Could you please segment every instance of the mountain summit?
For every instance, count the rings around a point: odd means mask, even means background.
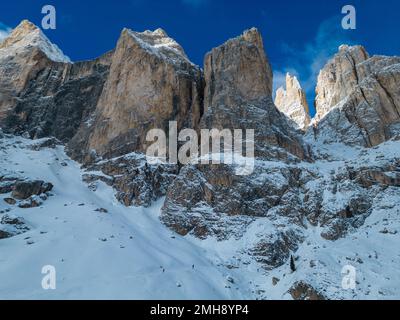
[[[302,89],[300,84],[298,80],[295,76],[292,76],[288,73],[286,76],[286,90],[282,87],[278,88],[276,93],[275,104],[279,110],[285,114],[289,119],[293,120],[295,126],[302,130],[306,130],[310,123],[311,119],[309,113],[309,108],[304,90]]]
[[[50,59],[56,62],[72,62],[55,44],[53,44],[39,28],[28,20],[23,20],[0,45],[0,60],[5,55],[14,55],[33,48],[38,48]]]

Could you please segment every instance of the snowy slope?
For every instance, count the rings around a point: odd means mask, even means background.
[[[308,237],[296,253],[297,272],[292,274],[288,264],[268,272],[245,252],[259,237],[273,231],[272,222],[267,218],[254,221],[240,240],[231,239],[219,242],[212,238],[202,241],[190,236],[184,238],[174,234],[160,223],[159,216],[162,200],[150,208],[127,208],[116,201],[112,189],[99,181],[96,191],[91,190],[81,179],[85,172],[65,155],[62,147],[34,151],[29,147],[37,142],[9,136],[0,140],[0,176],[10,173],[32,179],[40,179],[54,183],[53,195],[38,208],[24,209],[6,204],[3,200],[8,194],[0,195],[0,212],[11,208],[7,214],[24,219],[32,230],[8,239],[0,240],[0,299],[243,299],[292,299],[287,291],[296,281],[305,280],[331,299],[400,299],[400,248],[400,218],[399,205],[400,193],[398,188],[389,188],[379,200],[363,226],[339,241],[329,241],[321,238],[321,229],[309,226],[305,232]],[[336,157],[336,161],[320,161],[315,164],[321,172],[337,169],[350,159],[357,159],[361,163],[381,161],[383,155],[390,157],[399,155],[399,142],[391,141],[366,153],[365,149],[347,149],[332,146],[324,151]],[[42,276],[41,270],[44,265],[54,265],[57,271],[57,289],[48,291],[41,289]],[[342,285],[342,268],[347,265],[355,266],[357,273],[357,286],[355,290],[343,290]],[[273,276],[280,280],[276,286],[271,285]],[[100,208],[108,209],[108,213],[96,212]]]
[[[100,182],[96,192],[91,191],[82,181],[79,165],[68,159],[61,148],[33,151],[27,147],[33,142],[17,138],[0,141],[0,174],[14,172],[32,179],[39,178],[53,183],[55,187],[53,191],[54,195],[39,208],[23,209],[8,206],[3,200],[7,195],[0,196],[0,211],[12,207],[10,214],[24,218],[31,227],[31,231],[12,238],[0,240],[0,299],[16,298],[21,299],[82,299],[86,298],[105,299],[182,299],[186,298],[201,299],[239,299],[251,297],[246,290],[225,289],[230,270],[217,266],[218,257],[215,253],[205,254],[204,249],[189,241],[173,234],[159,222],[158,215],[162,200],[151,209],[127,208],[115,201],[113,190]],[[42,275],[41,270],[44,265],[54,265],[57,271],[57,289],[53,291],[46,291],[41,288]],[[105,207],[110,213],[99,213],[94,210]],[[63,167],[60,162],[66,162],[69,166]]]

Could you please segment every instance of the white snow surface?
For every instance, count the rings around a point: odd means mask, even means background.
[[[327,241],[321,237],[319,227],[308,226],[306,240],[295,254],[297,258],[297,272],[292,273],[288,264],[268,272],[244,252],[262,237],[275,232],[273,225],[285,222],[263,218],[257,219],[248,227],[245,235],[239,240],[232,239],[220,242],[212,238],[205,240],[178,236],[161,224],[159,216],[163,198],[150,208],[126,207],[116,201],[113,189],[99,181],[96,191],[91,190],[82,180],[83,171],[78,164],[67,157],[62,147],[34,151],[28,147],[37,142],[9,136],[0,140],[0,175],[11,174],[32,179],[41,179],[54,184],[53,195],[38,208],[24,209],[8,205],[2,200],[10,194],[0,195],[0,210],[11,209],[8,215],[24,218],[32,230],[8,239],[0,240],[0,299],[281,299],[292,299],[287,291],[294,282],[303,280],[314,286],[333,299],[400,299],[400,220],[398,188],[390,188],[363,226],[339,241]],[[338,162],[321,161],[314,165],[320,167],[322,173],[334,170],[357,155],[361,162],[380,161],[382,155],[395,156],[400,154],[399,142],[391,141],[367,152],[363,149],[341,149],[341,145],[326,147],[325,151],[336,157]],[[41,286],[42,276],[41,271],[44,265],[53,265],[57,272],[57,290],[44,290]],[[357,287],[353,290],[343,290],[341,269],[347,265],[353,265],[357,271]],[[276,286],[272,285],[272,277],[281,279]],[[95,212],[100,208],[108,209],[108,213]]]
[[[246,290],[225,289],[227,275],[242,279],[242,275],[220,266],[221,260],[216,252],[200,246],[190,240],[175,235],[160,223],[158,218],[162,200],[149,209],[139,208],[128,208],[117,202],[112,189],[100,182],[96,191],[92,191],[82,181],[83,172],[78,164],[68,159],[61,147],[39,151],[33,151],[27,148],[33,142],[20,138],[0,139],[0,176],[4,174],[12,174],[32,179],[40,179],[54,183],[53,196],[43,203],[41,207],[29,209],[12,208],[8,215],[21,217],[30,225],[31,231],[11,238],[0,240],[0,299],[190,299],[242,299],[251,297],[251,293]],[[42,289],[42,268],[46,265],[53,265],[57,271],[57,289],[48,291]],[[7,195],[0,195],[0,211],[10,207],[3,200]],[[108,213],[101,213],[94,211],[100,208],[108,209]],[[60,162],[66,162],[69,166],[63,167]]]

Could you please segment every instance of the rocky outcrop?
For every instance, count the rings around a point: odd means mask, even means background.
[[[290,257],[290,253],[297,251],[299,243],[303,240],[301,233],[297,232],[291,229],[283,233],[281,230],[277,230],[274,233],[263,236],[254,246],[250,248],[249,253],[254,259],[264,267],[264,269],[271,270],[284,265]]]
[[[294,284],[293,285],[289,290],[290,295],[291,295],[294,300],[309,300],[313,301],[322,300],[326,300],[326,297],[321,293],[314,288],[309,284],[303,281],[299,281]]]
[[[65,143],[74,137],[83,122],[88,121],[97,104],[109,68],[111,53],[106,54],[97,60],[72,64],[55,45],[50,42],[38,27],[27,21],[23,21],[1,45],[0,50],[0,96],[0,123],[6,132],[17,134],[28,133],[30,137],[35,139],[53,136]]]
[[[357,70],[356,71],[358,65],[368,60],[369,56],[365,49],[360,46],[351,47],[344,45],[339,48],[339,52],[327,64],[320,72],[318,78],[316,90],[316,97],[315,102],[317,114],[316,115],[316,119],[320,120],[336,106],[341,101],[350,95],[354,89],[359,83],[362,78],[360,79]],[[365,77],[366,73],[361,76]]]
[[[286,89],[282,87],[277,90],[275,100],[275,104],[280,112],[286,115],[289,119],[293,121],[294,126],[302,130],[306,130],[308,127],[311,121],[308,104],[304,90],[301,87],[299,82],[295,76],[292,76],[288,73],[286,76]]]
[[[84,181],[88,183],[91,188],[96,188],[97,181],[102,181],[109,185],[113,186],[117,189],[116,197],[119,201],[127,206],[143,206],[148,207],[156,200],[166,194],[168,188],[180,170],[177,165],[159,164],[155,164],[151,165],[147,163],[145,156],[140,154],[131,154],[124,156],[118,157],[114,159],[102,161],[91,165],[87,167],[84,177]],[[102,171],[102,175],[97,173]]]
[[[294,221],[298,218],[298,212],[295,205],[299,200],[295,197],[289,197],[289,191],[296,183],[301,172],[295,169],[274,167],[256,167],[254,173],[249,176],[236,176],[234,168],[224,165],[200,165],[184,167],[169,189],[163,209],[162,221],[181,235],[191,233],[201,238],[215,236],[222,240],[236,235],[240,237],[244,227],[258,217],[268,217],[271,209],[281,205],[282,215],[292,217]],[[235,232],[226,231],[236,228],[229,225],[234,225],[238,228]]]
[[[168,122],[173,120],[178,122],[178,130],[184,128],[196,128],[202,112],[202,100],[203,80],[201,70],[189,61],[182,48],[161,29],[140,33],[125,29],[122,33],[112,59],[110,73],[99,101],[94,121],[89,124],[90,129],[86,151],[95,150],[97,155],[108,157],[119,156],[134,151],[143,153],[146,149],[146,134],[151,129],[162,129],[168,132]]]
[[[312,134],[323,143],[338,142],[343,142],[350,145],[361,145],[367,147],[375,146],[398,135],[400,131],[400,95],[398,90],[400,81],[400,58],[380,56],[369,57],[364,48],[360,46],[341,46],[338,53],[324,68],[321,72],[318,79],[316,103],[317,114]]]
[[[300,139],[288,123],[286,118],[276,108],[272,100],[272,71],[266,56],[260,33],[255,29],[251,29],[244,32],[241,36],[237,37],[214,49],[206,56],[204,69],[206,86],[204,100],[205,113],[201,121],[201,128],[230,129],[240,129],[245,130],[250,128],[255,130],[255,145],[256,155],[271,158],[289,158],[293,155],[301,159],[307,158],[308,155]]]
[[[29,226],[27,224],[24,220],[24,219],[6,214],[1,217],[0,222],[0,240],[10,238],[17,235],[22,234],[30,230]]]
[[[259,105],[265,99],[271,97],[272,93],[272,70],[264,50],[263,40],[257,29],[253,28],[244,32],[241,36],[230,40],[221,46],[213,49],[205,58],[205,65],[204,70],[206,82],[205,95],[205,111],[219,105],[226,105],[233,108],[243,103],[248,104],[255,104]]]
[[[19,200],[24,200],[34,195],[40,195],[47,192],[51,191],[53,189],[53,185],[40,180],[36,180],[34,181],[29,181],[17,182],[13,187],[12,193],[12,197]]]
[[[258,260],[269,261],[270,266],[275,264],[270,261],[278,261],[282,263],[289,257],[289,253],[302,239],[302,228],[307,224],[321,227],[321,236],[329,240],[337,240],[352,230],[362,225],[370,213],[375,197],[396,182],[397,172],[394,164],[388,165],[386,171],[381,172],[379,177],[387,177],[374,182],[366,179],[364,173],[376,170],[375,165],[369,168],[341,167],[335,171],[326,175],[320,173],[318,169],[303,165],[276,165],[259,160],[251,176],[236,176],[233,167],[219,165],[209,166],[205,165],[187,166],[183,168],[168,190],[161,217],[162,222],[180,235],[191,234],[200,238],[214,237],[220,240],[232,238],[240,238],[245,234],[247,226],[258,219],[265,218],[276,222],[276,229],[267,240],[256,243],[250,252],[260,252],[254,255]],[[280,260],[274,256],[265,258],[273,252],[279,252]],[[281,230],[280,225],[290,225],[293,229]],[[271,251],[261,249],[267,247],[277,248]],[[278,234],[283,235],[279,239],[274,237]]]

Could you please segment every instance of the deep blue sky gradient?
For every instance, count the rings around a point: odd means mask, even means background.
[[[26,0],[2,0],[0,7],[0,23],[13,28],[23,19],[28,19],[40,26],[42,17],[41,9],[44,4],[53,4],[57,10],[57,30],[45,31],[46,35],[62,49],[73,61],[92,59],[115,47],[116,42],[123,27],[127,27],[137,31],[161,27],[181,44],[192,61],[202,67],[204,56],[210,49],[239,34],[245,29],[255,26],[263,33],[266,51],[274,70],[277,85],[282,83],[284,73],[290,71],[298,75],[307,92],[311,104],[318,70],[337,49],[340,43],[363,44],[371,54],[400,55],[400,1],[396,0],[282,0],[269,1],[253,0],[118,0],[109,1],[81,0],[50,0],[46,1]],[[357,10],[357,31],[346,31],[341,28],[341,8],[348,3],[354,5]]]

